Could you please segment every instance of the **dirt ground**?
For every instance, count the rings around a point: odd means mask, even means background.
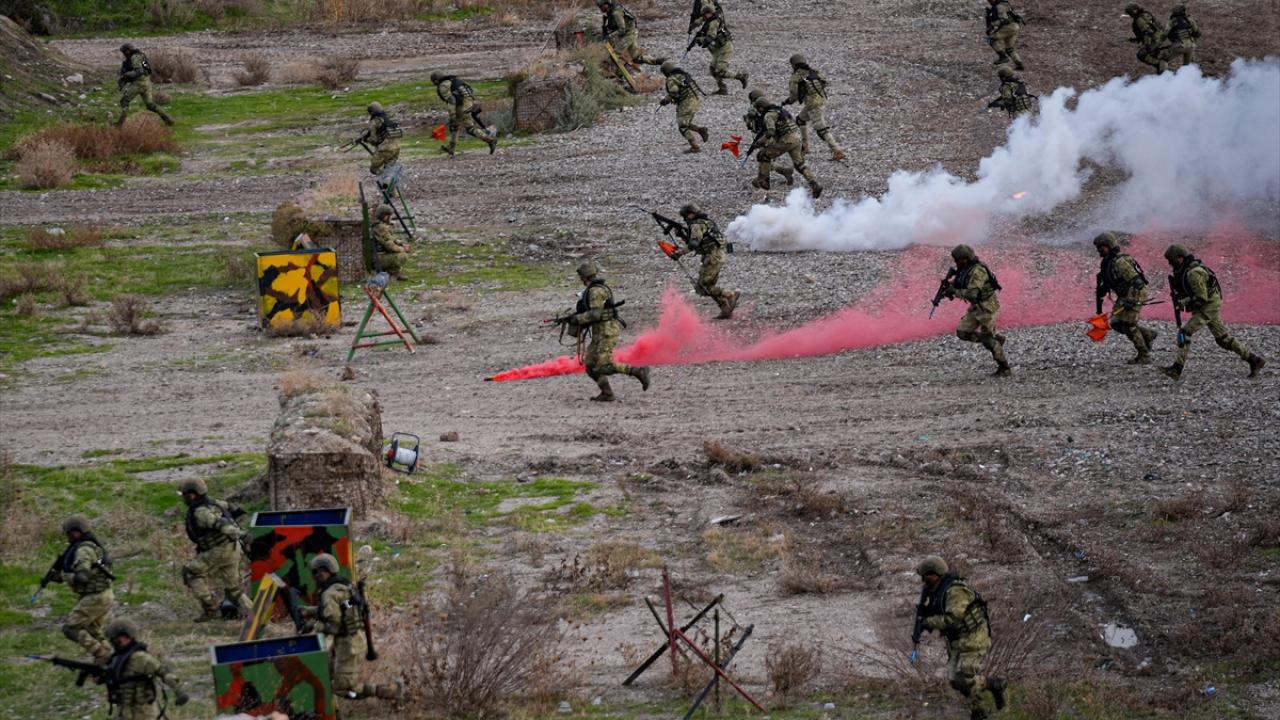
[[[597,481],[599,498],[630,500],[626,518],[600,516],[550,539],[540,564],[523,552],[505,553],[507,567],[532,584],[552,565],[610,537],[626,537],[660,552],[692,601],[701,589],[726,593],[728,608],[755,631],[736,667],[761,690],[767,653],[785,639],[827,648],[826,681],[836,683],[849,650],[861,641],[885,652],[905,650],[918,583],[911,571],[920,555],[939,550],[960,564],[1006,618],[1051,605],[1056,623],[1044,641],[1066,648],[1044,663],[1105,676],[1189,710],[1236,653],[1200,638],[1206,623],[1243,641],[1273,642],[1279,626],[1274,517],[1280,510],[1280,370],[1246,382],[1244,365],[1206,340],[1197,343],[1187,377],[1175,386],[1148,368],[1126,366],[1127,349],[1114,339],[1099,347],[1082,341],[1078,324],[1012,330],[1013,379],[991,380],[983,354],[941,330],[935,339],[811,359],[657,368],[648,393],[624,378],[615,382],[619,404],[588,403],[593,386],[584,376],[498,384],[481,378],[563,352],[537,322],[563,310],[577,289],[572,270],[581,257],[598,256],[627,301],[628,338],[656,322],[659,296],[673,273],[652,248],[652,229],[632,204],[669,210],[694,200],[725,224],[761,198],[746,186],[752,175],[721,152],[684,156],[670,110],[655,113],[653,102],[608,114],[596,126],[484,155],[478,152],[409,169],[413,209],[431,228],[506,241],[519,257],[563,268],[563,287],[514,295],[474,289],[468,311],[433,308],[410,287],[399,297],[439,342],[411,355],[385,351],[356,357],[357,383],[379,389],[387,432],[459,433],[458,443],[429,443],[429,460],[461,462],[469,479],[501,479],[534,471]],[[840,165],[815,152],[815,167],[829,198],[881,193],[891,171],[940,165],[964,177],[1003,139],[1005,120],[980,111],[997,87],[976,1],[850,2],[740,0],[728,3],[739,65],[772,94],[782,92],[790,53],[805,51],[831,80],[830,120],[850,154]],[[161,312],[169,334],[119,342],[107,353],[29,361],[29,380],[2,391],[0,433],[18,462],[53,464],[84,451],[195,439],[185,451],[200,454],[261,450],[275,418],[278,366],[310,347],[324,372],[339,372],[351,337],[272,340],[254,331],[254,299],[247,289],[172,298]],[[300,32],[147,38],[146,46],[187,48],[223,83],[237,51],[260,47],[280,57],[358,53],[364,79],[414,78],[439,67],[498,77],[536,56],[547,40],[543,29],[459,29],[338,36]],[[308,186],[303,173],[191,182],[181,173],[94,192],[0,193],[0,224],[117,222],[235,212],[265,213]],[[800,323],[846,305],[876,285],[893,254],[737,253],[724,275],[751,303],[733,331],[747,336]],[[1119,73],[1141,74],[1118,2],[1027,3],[1022,55],[1033,92],[1096,85]],[[656,672],[635,691],[617,687],[628,670],[629,647],[653,644],[656,631],[643,604],[633,603],[576,623],[568,642],[589,693],[614,702],[669,693]],[[1233,57],[1280,52],[1280,10],[1274,2],[1216,2],[1193,7],[1207,35],[1201,51],[1207,72],[1223,72]],[[762,457],[779,474],[842,498],[830,514],[789,510],[786,497],[760,496],[759,474],[727,475],[708,467],[702,445],[709,438]],[[652,52],[680,56],[687,14],[684,2],[661,2],[668,16],[646,24],[640,42]],[[1271,682],[1241,682],[1217,702],[1262,718],[1280,716],[1280,689]],[[714,130],[710,149],[742,129],[745,92],[704,100],[701,120]],[[827,594],[793,594],[785,589],[786,563],[811,557],[836,583]],[[115,38],[56,42],[73,59],[99,67],[114,63]],[[1240,325],[1237,336],[1280,368],[1280,328]],[[763,554],[761,562],[720,567],[707,556],[725,534]],[[962,717],[959,706],[885,708],[879,717]],[[1110,622],[1136,629],[1140,644],[1124,650],[1101,642],[1101,627]],[[656,573],[647,570],[629,592],[656,595]],[[734,526],[715,530],[708,520],[728,513],[746,515]],[[96,372],[73,382],[45,381],[84,367]],[[499,534],[487,539],[499,548],[520,539]],[[1280,243],[1280,220],[1263,240]],[[1162,339],[1156,358],[1173,353]]]

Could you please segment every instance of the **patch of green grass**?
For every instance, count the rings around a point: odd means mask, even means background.
[[[421,285],[431,288],[476,284],[495,290],[514,291],[537,289],[552,286],[562,281],[562,273],[545,266],[528,264],[514,259],[495,243],[487,241],[472,243],[445,240],[424,242],[416,244],[405,272],[407,286]]]
[[[397,509],[416,519],[440,520],[454,513],[461,514],[465,521],[474,525],[481,525],[513,515],[524,517],[552,512],[573,502],[578,494],[595,487],[594,483],[550,477],[541,477],[525,484],[513,481],[489,482],[462,479],[462,470],[457,464],[445,463],[425,468],[400,482]],[[550,498],[545,502],[530,506],[523,506],[508,512],[498,510],[503,501],[517,498]]]
[[[493,12],[493,7],[465,7],[450,10],[445,12],[423,13],[419,14],[418,18],[423,21],[428,22],[458,22],[467,20],[472,18],[488,16]]]

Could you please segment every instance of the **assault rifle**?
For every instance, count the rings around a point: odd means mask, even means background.
[[[951,282],[956,276],[959,268],[953,267],[948,272],[944,279],[940,283],[939,287],[934,297],[931,302],[932,308],[929,314],[929,319],[932,319],[934,313],[951,286]]]
[[[366,660],[373,661],[379,657],[375,649],[373,635],[370,609],[365,594],[365,580],[361,579],[356,583],[353,604],[361,611],[363,620],[363,628],[366,639]]]
[[[910,660],[913,665],[917,663],[918,659],[918,646],[922,638],[925,629],[924,625],[925,617],[925,603],[930,591],[926,588],[922,590],[920,599],[916,607],[916,614],[911,638],[913,645],[910,655]]]
[[[99,664],[75,661],[56,656],[27,655],[26,658],[48,662],[56,666],[76,671],[78,675],[75,684],[82,687],[87,679],[91,677],[100,683],[106,680],[106,667]]]
[[[664,235],[680,240],[687,244],[689,241],[689,236],[688,231],[682,222],[667,217],[660,214],[655,211],[645,211],[650,215],[663,231]]]
[[[1099,315],[1103,314],[1103,302],[1108,293],[1108,289],[1105,282],[1103,273],[1099,272],[1096,277],[1097,286],[1095,291],[1096,305],[1096,314]]]
[[[59,563],[61,556],[54,561],[49,569],[39,582],[39,588],[31,597],[31,602],[36,603],[40,594],[45,590],[50,583],[59,578],[61,574],[59,567]]]
[[[1174,275],[1170,274],[1168,278],[1171,300],[1173,305],[1175,320],[1177,327],[1176,345],[1180,348],[1184,346],[1186,342],[1185,334],[1183,330],[1183,326],[1181,302],[1182,298],[1177,289]]]
[[[757,151],[763,144],[764,132],[760,132],[754,137],[752,142],[747,151],[742,156],[740,162],[740,166],[745,167],[747,162],[751,155]]]
[[[304,634],[308,632],[308,624],[303,616],[302,611],[300,592],[296,587],[287,587],[282,598],[286,609],[295,627],[296,632],[300,634]]]
[[[374,152],[367,146],[368,133],[366,132],[352,140],[339,146],[338,150],[342,152],[348,152],[358,145],[364,148],[370,155]]]

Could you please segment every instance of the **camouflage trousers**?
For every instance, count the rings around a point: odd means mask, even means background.
[[[956,334],[961,340],[980,344],[991,352],[993,359],[1002,364],[1007,362],[1003,349],[1003,343],[997,334],[997,319],[999,307],[993,300],[983,303],[971,303],[969,309],[959,322],[956,329]]]
[[[787,154],[792,162],[795,171],[799,172],[809,183],[811,187],[817,185],[817,181],[811,170],[807,168],[803,142],[800,132],[798,130],[783,137],[781,141],[773,142],[762,148],[757,154],[758,162],[758,179],[766,182],[773,169],[773,161]]]
[[[696,289],[698,294],[710,297],[720,303],[726,295],[726,291],[717,285],[718,279],[726,258],[726,253],[724,248],[718,245],[713,249],[701,255],[701,262],[698,275],[698,285]]]
[[[385,140],[379,145],[374,148],[370,158],[370,173],[374,175],[380,175],[385,167],[397,161],[399,157],[401,148],[399,139],[390,138]]]
[[[695,125],[695,117],[700,108],[700,101],[695,93],[678,102],[676,108],[676,116],[679,132],[689,142],[691,147],[700,147],[700,137],[698,130],[706,130]]]
[[[625,62],[629,59],[633,64],[640,64],[657,65],[661,64],[661,59],[656,59],[649,56],[638,46],[638,31],[632,29],[631,31],[615,37],[610,40],[615,50]]]
[[[984,711],[984,699],[982,693],[988,689],[987,678],[980,673],[983,660],[987,653],[986,649],[962,652],[949,649],[948,672],[950,685],[965,698],[970,711]]]
[[[136,98],[141,97],[144,106],[150,111],[156,114],[168,125],[172,125],[173,121],[154,101],[150,78],[145,78],[127,83],[120,89],[121,95],[119,103],[120,114],[116,124],[123,124],[127,116],[129,107]]]
[[[721,44],[711,46],[710,51],[712,59],[710,67],[710,74],[716,80],[718,93],[723,94],[727,93],[726,79],[731,79],[745,82],[747,74],[732,72],[729,67],[729,62],[733,52],[732,41],[726,41]]]
[[[117,720],[155,720],[159,717],[159,713],[156,703],[153,701],[149,703],[123,703],[118,706],[118,714],[115,716]]]
[[[1147,295],[1145,289],[1136,293],[1132,293],[1124,298],[1118,298],[1112,308],[1109,319],[1109,324],[1112,329],[1128,338],[1134,345],[1138,358],[1146,358],[1149,351],[1148,339],[1154,337],[1154,332],[1140,327],[1140,318]]]
[[[184,584],[207,612],[217,608],[221,600],[217,593],[236,604],[242,614],[248,615],[253,604],[243,589],[240,565],[241,553],[239,543],[227,542],[203,552],[198,552],[195,559],[182,568],[182,576]]]
[[[109,657],[113,651],[105,636],[104,631],[108,616],[113,606],[114,596],[111,588],[102,592],[82,595],[67,616],[61,629],[65,637],[78,644],[99,662]]]
[[[1138,60],[1143,63],[1155,68],[1158,74],[1162,73],[1168,69],[1168,60],[1171,56],[1172,48],[1151,43],[1143,43],[1140,47],[1136,55]]]
[[[379,256],[382,270],[393,275],[399,275],[402,271],[409,257],[408,253],[400,252],[390,252],[380,251]]]
[[[447,147],[451,154],[455,150],[459,134],[463,133],[487,142],[491,137],[487,128],[477,122],[475,117],[472,113],[473,106],[467,106],[462,109],[455,108],[451,116],[449,127],[450,133]]]
[[[347,699],[361,699],[371,697],[395,697],[394,686],[357,682],[357,676],[360,664],[364,660],[367,646],[365,636],[361,633],[331,637],[330,671],[333,691],[335,696]]]
[[[1021,27],[1015,23],[1008,23],[988,36],[989,44],[998,55],[997,62],[1001,63],[1011,61],[1020,66],[1022,62],[1016,49],[1017,37]]]
[[[1203,328],[1208,328],[1218,346],[1234,353],[1247,361],[1252,353],[1239,341],[1232,337],[1227,327],[1221,319],[1222,299],[1216,298],[1201,309],[1194,311],[1189,319],[1184,322],[1181,331],[1184,339],[1177,351],[1175,361],[1179,365],[1185,365],[1190,349],[1192,336]]]
[[[825,118],[824,112],[825,100],[819,99],[807,100],[804,108],[797,116],[797,122],[800,126],[803,136],[803,145],[806,152],[809,150],[808,131],[811,125],[819,138],[826,142],[833,156],[843,155],[843,149],[831,132]]]
[[[1173,44],[1168,50],[1166,56],[1167,60],[1172,60],[1180,56],[1182,60],[1182,66],[1193,64],[1196,62],[1196,52],[1197,46],[1195,40],[1189,38],[1180,42],[1175,40]]]
[[[626,364],[615,362],[613,353],[620,336],[620,327],[617,321],[605,321],[591,326],[591,338],[583,357],[583,362],[588,376],[595,380],[603,393],[611,394],[608,376],[616,374],[632,374],[632,367]]]

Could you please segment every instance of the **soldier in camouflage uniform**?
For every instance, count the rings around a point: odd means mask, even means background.
[[[967,700],[972,720],[988,719],[982,692],[991,692],[997,711],[1005,706],[1006,679],[998,677],[986,677],[980,673],[983,661],[991,646],[991,637],[986,602],[962,578],[950,573],[946,562],[939,556],[929,556],[916,567],[922,582],[921,598],[917,610],[925,630],[938,632],[945,638],[948,655],[948,672],[951,686]]]
[[[83,515],[74,515],[63,521],[62,530],[68,541],[68,545],[43,578],[48,582],[66,583],[79,599],[66,618],[61,629],[65,637],[77,643],[99,663],[105,663],[112,653],[103,630],[114,601],[112,586],[114,577],[111,572],[109,555],[91,531],[90,523]]]
[[[451,156],[455,155],[458,135],[464,132],[483,141],[488,145],[490,154],[495,153],[497,142],[496,131],[484,126],[479,120],[473,88],[455,76],[437,72],[430,75],[432,83],[436,86],[437,96],[450,107],[449,136],[448,144],[440,147],[441,151]]]
[[[243,615],[248,615],[252,607],[251,600],[244,591],[242,583],[240,539],[244,533],[235,521],[235,517],[244,512],[224,501],[210,498],[204,481],[199,479],[187,479],[180,484],[179,492],[188,508],[185,521],[186,534],[197,548],[196,558],[181,569],[184,584],[201,605],[203,613],[194,620],[201,622],[223,618],[221,602],[215,593],[214,587]]]
[[[1016,49],[1017,39],[1023,20],[1005,0],[988,0],[989,6],[986,11],[986,32],[989,44],[998,55],[993,65],[1002,65],[1012,61],[1017,71],[1025,69]]]
[[[148,652],[148,646],[139,641],[139,629],[132,621],[120,619],[112,622],[105,631],[114,649],[107,663],[105,682],[111,704],[118,708],[113,720],[155,720],[164,716],[155,703],[160,695],[157,680],[173,691],[176,706],[186,705],[190,698],[179,686],[179,679],[171,666]]]
[[[370,102],[367,108],[370,118],[368,127],[361,137],[364,141],[373,146],[370,162],[370,172],[374,175],[380,175],[384,168],[396,162],[400,154],[400,139],[403,133],[398,124],[390,118],[379,102]]]
[[[726,79],[735,79],[741,83],[742,88],[746,88],[749,77],[747,72],[730,72],[729,63],[733,51],[731,34],[722,16],[718,15],[715,9],[708,8],[703,10],[703,23],[694,38],[694,43],[701,47],[708,49],[712,57],[710,73],[717,83],[717,91],[713,94],[724,95],[728,93]]]
[[[705,15],[708,11],[713,15],[724,22],[725,16],[723,8],[714,0],[693,0],[693,2],[688,29],[686,34],[689,35],[693,34],[695,30],[703,24]]]
[[[610,402],[615,400],[608,377],[615,374],[625,374],[636,378],[641,384],[643,390],[647,391],[650,384],[649,368],[631,366],[615,361],[613,355],[623,324],[618,314],[612,292],[603,279],[595,263],[587,262],[577,267],[577,273],[585,288],[579,298],[574,314],[566,318],[569,324],[578,329],[578,333],[590,332],[590,342],[583,358],[587,374],[597,383],[600,392],[592,401]]]
[[[1198,24],[1193,17],[1189,15],[1185,5],[1180,4],[1173,6],[1168,27],[1168,38],[1172,44],[1168,56],[1169,60],[1181,55],[1183,67],[1196,62],[1196,51],[1197,43],[1201,36]]]
[[[969,309],[957,325],[956,334],[961,340],[977,343],[988,349],[997,363],[996,377],[1010,376],[1011,369],[1006,359],[1003,348],[1005,337],[997,333],[997,318],[999,310],[998,292],[1001,288],[996,277],[985,264],[980,261],[971,246],[961,244],[952,250],[951,255],[956,264],[955,277],[947,282],[943,296],[952,299],[959,298],[969,302]]]
[[[708,128],[694,124],[695,115],[700,109],[699,88],[696,82],[687,72],[680,68],[672,61],[665,61],[661,66],[661,71],[666,78],[665,84],[666,96],[660,101],[660,105],[675,104],[678,129],[690,146],[685,153],[701,153],[699,138],[704,142],[709,138]]]
[[[147,56],[130,43],[125,43],[119,47],[124,58],[119,74],[117,85],[121,95],[120,102],[120,114],[115,124],[122,125],[127,117],[129,106],[135,98],[140,97],[148,110],[158,115],[166,125],[172,126],[175,122],[154,102],[150,77],[152,73]]]
[[[686,224],[687,250],[676,251],[675,258],[691,252],[696,253],[701,260],[696,290],[698,294],[712,298],[721,310],[717,319],[730,319],[740,297],[737,291],[721,289],[717,283],[726,258],[725,239],[717,224],[695,204],[685,204],[679,214]]]
[[[749,105],[747,113],[743,117],[744,124],[750,133],[750,137],[754,138],[761,133],[760,113],[755,106],[755,101],[764,96],[761,90],[753,89],[748,94]],[[790,185],[794,185],[794,171],[789,168],[774,166],[771,171],[780,175]]]
[[[373,215],[374,222],[369,230],[376,245],[382,270],[386,272],[397,279],[404,279],[403,268],[407,261],[412,248],[407,242],[401,242],[391,223],[395,211],[390,205],[382,204],[376,208]]]
[[[1092,241],[1101,259],[1101,267],[1097,277],[1098,313],[1102,312],[1101,303],[1106,294],[1113,293],[1115,298],[1109,321],[1110,327],[1130,339],[1137,353],[1128,364],[1150,364],[1149,347],[1158,335],[1157,331],[1141,327],[1139,323],[1143,307],[1148,297],[1147,290],[1148,282],[1139,264],[1130,256],[1121,251],[1116,237],[1111,233],[1102,233]]]
[[[1266,361],[1247,349],[1241,342],[1233,338],[1221,318],[1223,299],[1220,285],[1214,273],[1182,245],[1170,245],[1163,254],[1174,272],[1169,278],[1172,300],[1179,309],[1191,312],[1191,317],[1184,322],[1179,330],[1178,347],[1174,363],[1160,370],[1175,381],[1180,378],[1189,353],[1192,336],[1202,328],[1208,328],[1219,347],[1237,354],[1248,363],[1250,369],[1249,378],[1257,378]]]
[[[611,0],[597,0],[598,7],[602,13],[602,21],[601,36],[603,41],[611,44],[617,53],[634,63],[657,65],[662,64],[662,59],[648,56],[638,45],[638,29],[635,16],[624,6]]]
[[[1129,40],[1140,44],[1137,57],[1140,61],[1156,69],[1157,74],[1161,74],[1168,69],[1169,48],[1166,44],[1166,32],[1153,15],[1135,3],[1129,3],[1123,12],[1132,18],[1132,29],[1134,37]]]
[[[401,687],[398,681],[390,684],[357,683],[359,664],[365,657],[367,645],[363,630],[365,606],[353,583],[339,575],[339,565],[332,555],[322,553],[315,556],[308,566],[318,585],[320,593],[318,606],[302,607],[302,614],[317,621],[305,632],[321,632],[329,638],[331,658],[330,662],[332,685],[335,695],[351,699],[374,697],[385,699],[399,699]]]
[[[1001,66],[998,71],[1001,82],[999,97],[989,102],[988,107],[1004,109],[1011,119],[1025,113],[1030,113],[1033,108],[1035,96],[1029,94],[1023,81],[1016,76],[1013,69],[1007,66]]]
[[[782,107],[771,103],[767,97],[760,96],[753,105],[759,114],[759,129],[752,146],[759,149],[757,178],[752,181],[753,186],[766,191],[770,189],[769,177],[773,167],[773,160],[789,154],[795,171],[800,173],[806,180],[815,199],[821,196],[822,188],[810,169],[805,165],[805,156],[801,134],[791,115]]]
[[[809,153],[808,126],[812,124],[818,137],[828,144],[831,154],[832,160],[841,161],[847,156],[829,129],[825,119],[823,109],[827,101],[826,82],[819,72],[809,66],[805,57],[799,54],[793,54],[789,60],[792,71],[789,82],[789,97],[781,104],[802,103],[804,107],[795,119],[802,131],[802,137],[804,152]]]

